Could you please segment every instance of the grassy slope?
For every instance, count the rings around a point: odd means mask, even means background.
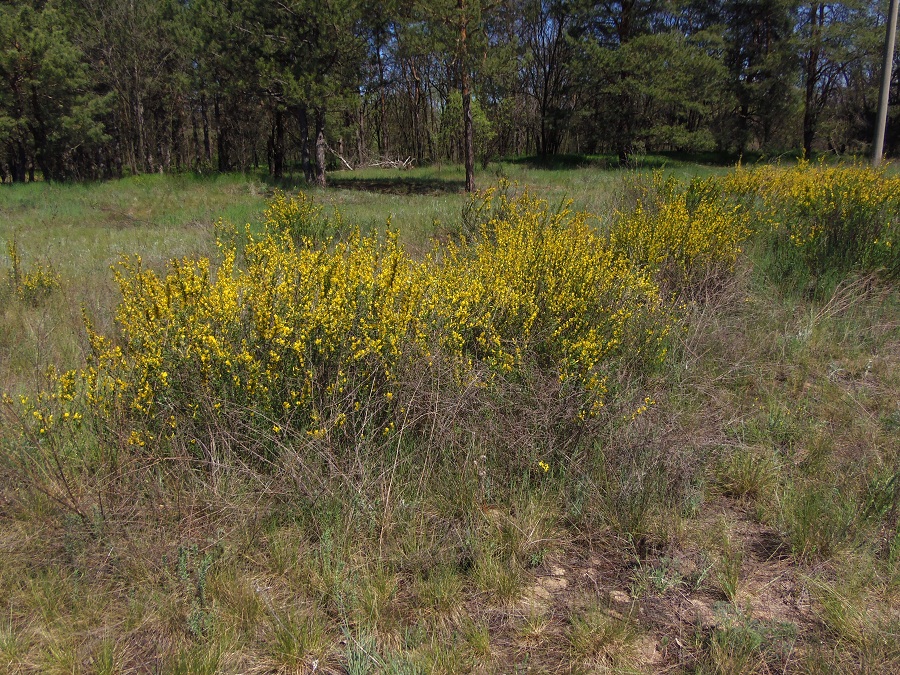
[[[900,659],[895,477],[900,453],[900,296],[897,289],[863,281],[844,284],[825,302],[784,295],[751,266],[763,256],[752,253],[719,299],[692,316],[673,367],[660,382],[656,405],[633,421],[627,414],[638,402],[620,401],[598,446],[607,460],[599,470],[584,458],[498,486],[490,484],[491,460],[474,447],[465,465],[447,465],[400,442],[384,457],[364,458],[356,472],[313,484],[288,451],[276,475],[216,472],[202,479],[178,464],[148,467],[124,458],[114,477],[74,487],[104,495],[103,510],[79,516],[57,508],[52,495],[26,491],[0,473],[0,668],[16,672],[302,672],[311,670],[365,672],[591,672],[603,670],[717,672],[896,672]],[[197,180],[150,177],[94,186],[20,186],[0,191],[0,237],[16,234],[27,260],[46,255],[63,274],[63,292],[40,310],[4,303],[0,336],[0,389],[33,389],[49,363],[73,364],[81,358],[79,303],[107,318],[116,300],[107,268],[122,253],[139,252],[154,266],[170,257],[211,252],[215,216],[248,222],[263,204],[264,184],[239,177]],[[383,193],[332,189],[318,196],[338,203],[350,220],[377,227],[389,213],[408,244],[425,248],[428,237],[458,217],[463,198],[454,192],[459,170],[407,172],[335,175],[336,182],[358,180]],[[570,195],[578,206],[603,213],[625,199],[616,173],[584,168],[552,172],[511,165],[503,171],[552,199]],[[678,481],[681,502],[668,499]]]

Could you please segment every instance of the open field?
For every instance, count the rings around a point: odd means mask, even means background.
[[[337,173],[329,190],[308,192],[314,201],[275,199],[274,188],[256,177],[146,177],[96,185],[26,185],[0,189],[0,238],[17,244],[0,263],[0,391],[4,391],[0,434],[0,670],[16,673],[149,673],[896,672],[900,667],[900,350],[900,191],[896,174],[816,167],[742,172],[682,163],[661,174],[507,164],[488,167],[479,183],[506,178],[527,186],[544,204],[512,186],[470,204],[459,191],[460,169]],[[109,269],[123,254],[141,254],[144,267],[124,270],[120,288]],[[168,259],[211,257],[213,273],[189,262],[166,269]],[[218,218],[251,226],[252,240],[216,225]],[[591,217],[558,211],[567,198]],[[303,237],[324,232],[336,238],[325,245]],[[92,341],[83,325],[82,307],[98,336]],[[60,375],[90,363],[93,373]],[[398,241],[383,234],[389,217]]]

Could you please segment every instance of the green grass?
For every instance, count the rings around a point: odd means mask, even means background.
[[[351,221],[372,227],[381,227],[389,215],[393,226],[400,229],[406,243],[421,248],[428,245],[428,238],[456,225],[465,199],[463,194],[464,174],[458,166],[413,168],[408,170],[367,169],[335,172],[329,175],[333,186],[320,195],[337,205]],[[560,204],[571,200],[575,209],[603,215],[622,205],[626,196],[622,178],[632,172],[586,161],[564,169],[546,168],[527,162],[514,160],[494,163],[476,172],[476,185],[482,189],[494,185],[503,178],[531,190],[552,204]],[[722,173],[724,168],[662,160],[648,165],[643,171],[659,169],[682,178]]]
[[[26,267],[50,261],[60,276],[64,291],[38,306],[12,311],[5,283],[0,298],[0,389],[16,391],[23,375],[28,386],[52,363],[62,368],[76,365],[82,359],[86,348],[80,308],[84,307],[98,323],[98,328],[108,329],[117,294],[110,269],[124,256],[139,254],[148,266],[161,269],[171,258],[212,255],[215,251],[214,221],[220,216],[241,223],[257,220],[265,202],[266,188],[260,181],[242,176],[205,177],[148,175],[107,183],[85,184],[53,184],[39,183],[4,186],[0,191],[0,239],[4,245],[0,260],[0,276],[7,277],[9,265],[5,243],[15,239]]]
[[[825,298],[810,297],[766,276],[761,253],[750,246],[732,280],[707,302],[690,306],[672,344],[671,366],[654,376],[656,406],[634,418],[640,400],[620,386],[595,437],[568,448],[553,447],[538,422],[553,401],[532,391],[533,403],[504,413],[505,396],[453,400],[440,386],[425,390],[430,404],[453,414],[434,421],[435,445],[416,437],[375,449],[361,444],[348,458],[329,447],[287,443],[267,470],[241,463],[211,434],[201,462],[102,448],[105,461],[69,462],[90,439],[39,449],[50,462],[22,475],[37,450],[20,437],[9,415],[0,419],[0,670],[13,673],[66,672],[310,672],[399,673],[521,672],[897,672],[900,662],[896,609],[900,596],[900,296],[896,283],[850,277]],[[148,176],[104,184],[3,186],[0,190],[0,237],[18,241],[26,267],[50,260],[61,275],[62,287],[40,302],[16,299],[0,266],[0,391],[37,392],[48,366],[79,366],[88,352],[80,308],[108,335],[117,298],[109,267],[123,254],[141,254],[153,268],[176,256],[215,255],[213,221],[255,222],[272,187],[259,177]],[[334,173],[336,187],[312,193],[364,228],[383,228],[389,216],[406,244],[421,253],[458,225],[464,201],[459,167]],[[609,216],[633,197],[621,171],[604,168],[599,160],[541,169],[523,161],[492,165],[478,175],[483,186],[501,175],[532,187],[537,194]],[[531,453],[550,462],[547,473],[508,466],[510,452]],[[723,169],[662,157],[666,168],[682,178]]]
[[[87,184],[54,184],[40,183],[6,186],[0,192],[0,237],[6,240],[15,235],[28,256],[53,259],[60,272],[67,276],[79,276],[93,271],[104,276],[109,265],[115,263],[120,255],[139,253],[151,262],[160,263],[172,257],[209,252],[214,243],[211,225],[219,216],[240,223],[256,219],[264,203],[266,187],[259,181],[243,176],[210,177],[147,175],[107,183]]]
[[[0,236],[4,241],[16,237],[28,257],[52,259],[62,274],[77,278],[93,272],[102,278],[121,255],[139,253],[151,264],[160,264],[173,257],[212,253],[214,242],[213,222],[220,217],[239,226],[257,221],[267,198],[275,187],[262,175],[220,175],[204,176],[186,175],[145,175],[104,183],[76,184],[33,183],[4,186],[0,192]],[[428,238],[457,223],[466,198],[462,191],[463,175],[458,165],[404,170],[370,169],[329,173],[332,188],[306,190],[320,200],[337,206],[351,222],[366,228],[383,228],[389,218],[408,243],[426,244]],[[527,187],[553,203],[571,199],[575,208],[601,214],[622,195],[617,195],[624,171],[585,166],[566,170],[543,169],[516,163],[494,163],[477,173],[479,187],[490,187],[503,177]],[[682,177],[720,172],[724,169],[674,162],[671,172]],[[284,180],[279,186],[286,190],[307,189],[303,183]]]

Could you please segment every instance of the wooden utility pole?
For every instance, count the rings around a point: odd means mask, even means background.
[[[878,167],[882,159],[890,88],[898,18],[898,6],[900,0],[891,0],[890,8],[888,14],[887,29],[881,86],[872,161],[873,167]]]

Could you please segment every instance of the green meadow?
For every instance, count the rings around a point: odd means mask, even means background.
[[[280,193],[296,195],[300,183],[254,175],[148,175],[104,183],[0,185],[0,446],[0,671],[12,673],[893,673],[900,669],[900,195],[896,171],[822,165],[731,167],[649,156],[630,171],[575,157],[545,167],[518,161],[491,164],[478,173],[479,188],[496,187],[491,196],[469,199],[460,166],[331,173],[329,188],[303,190],[310,199],[270,206]],[[118,265],[139,254],[142,267]],[[269,330],[268,315],[286,327]]]

